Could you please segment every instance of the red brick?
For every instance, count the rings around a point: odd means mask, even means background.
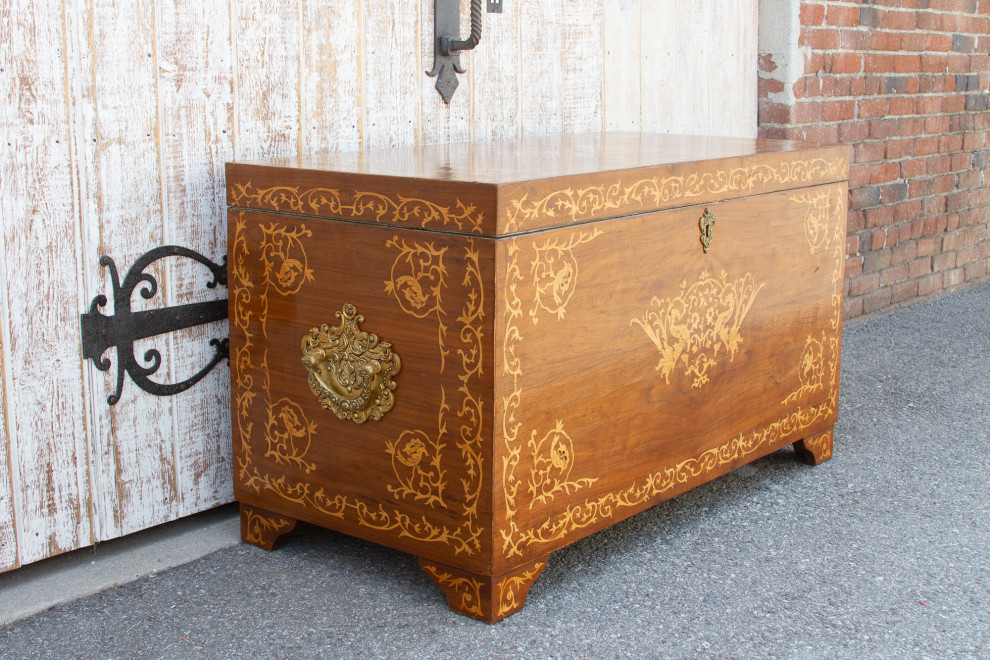
[[[982,149],[987,146],[987,135],[982,133],[970,133],[964,136],[963,149],[970,151]]]
[[[839,124],[839,140],[844,143],[858,142],[867,138],[869,134],[869,124],[866,122],[859,121],[857,122],[850,122]]]
[[[942,108],[943,112],[950,113],[961,112],[965,110],[966,96],[961,94],[954,95],[943,97],[942,102]]]
[[[834,50],[839,48],[839,31],[834,29],[808,29],[802,31],[799,44],[806,46],[815,50]]]
[[[919,138],[914,140],[913,154],[916,156],[927,155],[936,153],[938,146],[938,137],[927,137],[925,138]]]
[[[859,237],[854,235],[855,236],[847,236],[846,243],[846,255],[856,255],[859,251],[859,245],[860,241]]]
[[[867,53],[863,59],[863,70],[867,72],[887,73],[894,71],[894,55],[875,53]]]
[[[873,31],[871,38],[870,50],[883,51],[896,51],[900,50],[900,35],[896,33],[892,33],[883,31]]]
[[[891,304],[891,289],[885,287],[863,297],[863,311],[867,314],[875,312],[887,307]]]
[[[870,122],[870,138],[875,139],[881,139],[893,137],[898,134],[898,124],[897,120],[889,119],[883,119],[881,120],[875,120]]]
[[[795,103],[791,110],[791,121],[794,123],[811,123],[820,122],[822,118],[822,110],[823,104],[819,101],[806,101]]]
[[[853,52],[847,52],[845,53],[834,53],[829,57],[826,71],[833,74],[859,73],[863,71],[863,55]],[[817,71],[816,68],[811,71]]]
[[[894,222],[904,222],[908,220],[912,220],[921,216],[924,207],[920,201],[912,201],[900,204],[894,208]],[[909,238],[917,238],[913,231],[909,231]],[[902,236],[901,240],[906,240]]]
[[[858,116],[861,118],[869,118],[882,117],[887,114],[889,102],[887,98],[866,98],[858,100]]]
[[[849,79],[849,87],[848,94],[851,96],[860,96],[865,94],[866,84],[866,79],[860,75]]]
[[[899,165],[900,169],[900,176],[905,179],[909,179],[924,175],[927,171],[925,159],[911,159],[909,160],[901,161]]]
[[[942,15],[934,12],[918,12],[916,19],[917,28],[921,30],[933,32],[938,32],[942,31]]]
[[[950,119],[948,116],[942,116],[940,117],[929,117],[925,119],[925,132],[931,134],[945,133],[949,131]]]
[[[917,242],[912,241],[896,246],[893,250],[891,258],[892,265],[900,265],[912,260],[917,256]]]
[[[940,113],[942,110],[943,99],[939,96],[924,96],[926,97],[921,97],[916,100],[917,111],[921,114],[933,114]]]
[[[928,158],[926,167],[928,175],[938,175],[947,173],[950,171],[951,161],[951,157],[939,155]]]
[[[884,29],[897,30],[914,30],[917,26],[916,13],[911,11],[888,11],[883,14],[882,25]]]
[[[863,211],[851,209],[848,214],[847,221],[847,230],[850,232],[859,231],[865,228],[865,215]]]
[[[963,268],[957,268],[943,274],[943,281],[946,289],[960,285],[964,282],[965,277]]]
[[[889,113],[897,115],[903,115],[914,114],[916,111],[916,103],[914,99],[910,97],[896,97],[889,100]]]
[[[919,117],[907,117],[899,119],[899,135],[903,137],[909,137],[923,134],[924,128],[924,120]]]
[[[929,258],[919,258],[909,263],[909,276],[913,279],[928,275],[932,272],[932,260]]]
[[[951,54],[946,55],[946,65],[945,70],[950,73],[964,73],[969,71],[970,59],[969,55],[949,53]]]
[[[893,70],[897,73],[918,73],[921,69],[921,56],[917,55],[898,55],[894,57]]]
[[[946,204],[947,211],[957,211],[961,209],[968,208],[969,195],[967,191],[962,191],[952,194],[947,197]]]
[[[825,121],[833,122],[851,119],[855,116],[855,102],[851,100],[846,101],[828,101],[823,104],[822,114]]]
[[[885,145],[881,142],[863,142],[854,146],[854,162],[858,163],[871,162],[875,162],[884,160],[885,154]]]
[[[967,265],[964,270],[965,275],[965,279],[967,282],[982,279],[987,273],[989,264],[986,259],[982,259]]]
[[[932,72],[936,73],[945,71],[947,66],[947,55],[931,53],[927,53],[921,56],[921,71],[928,72]]]
[[[947,252],[941,254],[935,255],[933,259],[933,272],[941,272],[955,267],[955,260],[956,256],[954,252]]]
[[[934,194],[942,194],[952,190],[955,188],[955,177],[951,174],[948,174],[932,178],[933,184]]]
[[[879,281],[880,277],[878,273],[873,273],[849,278],[849,294],[852,296],[861,296],[876,289],[879,285]]]
[[[914,33],[901,33],[899,49],[905,51],[926,51],[930,36],[922,32],[916,32]],[[950,45],[951,47],[951,38]]]
[[[943,279],[941,273],[936,273],[930,276],[922,278],[918,280],[918,296],[925,296],[940,290],[943,288]]]
[[[863,302],[861,298],[849,299],[847,298],[843,304],[843,320],[849,320],[861,316],[863,313]]]
[[[925,50],[931,52],[946,52],[952,49],[952,39],[951,35],[945,34],[927,34],[927,44]]]
[[[859,8],[832,4],[828,6],[827,15],[827,23],[831,25],[843,27],[859,26]]]
[[[823,125],[821,126],[809,126],[804,128],[803,133],[803,139],[809,142],[825,144],[834,144],[839,142],[838,129],[837,125]]]
[[[975,171],[962,171],[957,176],[957,188],[960,190],[966,190],[974,188],[982,183],[980,173]],[[972,198],[967,205],[972,207]],[[957,154],[961,156],[966,154]]]
[[[760,124],[787,124],[791,122],[791,106],[776,103],[762,102],[758,104],[758,119]]]
[[[839,31],[839,47],[845,50],[856,51],[863,51],[869,49],[871,44],[872,34],[870,31],[859,29],[843,29]],[[951,38],[949,38],[949,45],[951,48]]]
[[[889,268],[881,273],[881,286],[884,287],[903,282],[909,278],[909,268],[907,264],[903,264]]]
[[[849,184],[850,188],[859,188],[869,183],[872,175],[872,166],[868,164],[854,164],[850,166]]]
[[[904,139],[900,140],[891,140],[886,143],[886,160],[895,160],[907,157],[913,154],[913,140],[909,139]]]
[[[781,81],[770,78],[762,78],[758,78],[758,98],[765,99],[771,94],[779,93],[784,91],[784,86]]]
[[[971,246],[960,250],[956,254],[956,261],[957,267],[961,267],[971,263],[978,258],[978,248],[975,246]]]
[[[799,13],[799,18],[801,26],[819,26],[825,24],[825,6],[802,3]]]
[[[918,244],[918,252],[919,256],[929,256],[941,251],[942,240],[942,236],[930,236],[926,238],[919,239]]]
[[[899,178],[900,168],[898,164],[894,163],[883,163],[874,166],[871,172],[870,183],[876,184],[889,182]]]
[[[862,274],[862,270],[863,258],[860,256],[851,256],[846,258],[845,265],[845,277],[850,278]]]
[[[918,293],[918,283],[915,281],[907,281],[896,285],[892,288],[891,295],[891,304],[896,304],[917,297]]]

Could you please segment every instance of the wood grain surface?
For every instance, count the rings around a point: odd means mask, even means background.
[[[468,68],[450,108],[442,104],[425,72],[431,63],[432,9],[429,2],[275,2],[268,0],[216,3],[86,0],[47,3],[0,0],[0,122],[7,145],[0,157],[0,242],[0,332],[4,353],[5,448],[0,462],[0,571],[226,502],[231,492],[223,367],[183,395],[160,401],[125,382],[122,400],[113,410],[106,404],[113,378],[81,362],[78,316],[98,293],[109,293],[109,279],[97,260],[106,253],[125,271],[136,256],[171,241],[216,257],[225,241],[223,161],[398,145],[416,145],[600,129],[614,113],[664,122],[657,130],[674,130],[700,112],[715,133],[755,136],[755,91],[741,78],[724,82],[707,75],[691,84],[717,89],[729,109],[662,104],[659,94],[634,103],[608,85],[620,72],[606,64],[606,53],[650,30],[640,18],[651,3],[624,0],[620,17],[613,0],[509,2],[503,15],[485,15],[485,34],[479,47],[464,58]],[[755,7],[704,0],[700,4],[720,8],[717,21],[672,34],[676,44],[703,39],[730,45],[726,61],[755,62],[757,52],[748,35]],[[141,343],[162,350],[161,380],[180,379],[200,365],[206,341],[219,327],[193,330]],[[157,269],[162,291],[147,306],[204,299],[199,270],[167,261]],[[629,51],[628,72],[676,68],[674,60],[647,61],[643,52]],[[663,2],[668,23],[686,8]],[[468,1],[461,2],[465,35]]]
[[[550,552],[792,443],[813,464],[828,459],[838,407],[849,149],[752,142],[752,154],[667,163],[663,156],[684,154],[684,137],[610,135],[557,142],[558,153],[528,139],[466,147],[469,165],[434,178],[395,178],[394,171],[431,171],[450,156],[445,149],[394,149],[373,159],[385,173],[378,178],[367,160],[360,174],[258,164],[230,164],[230,242],[235,496],[244,504],[286,519],[305,520],[416,554],[456,611],[490,622],[521,608],[498,606],[498,585],[542,568]],[[653,165],[529,180],[479,186],[477,172],[516,171],[506,163],[532,160],[536,152],[566,170],[583,171],[582,163],[651,160]],[[422,222],[424,209],[448,209],[455,201],[487,212],[494,188],[500,209],[517,212],[490,237],[452,228],[441,212]],[[356,383],[360,374],[387,373],[389,386],[360,400]],[[373,199],[389,213],[369,221],[357,187],[380,190]],[[246,195],[244,179],[277,185],[267,193]],[[274,529],[244,539],[267,548],[278,537]],[[697,142],[699,154],[726,153],[711,139]],[[418,194],[415,210],[382,199],[400,200]],[[517,596],[523,599],[531,581],[521,580]],[[412,216],[420,226],[402,226]]]

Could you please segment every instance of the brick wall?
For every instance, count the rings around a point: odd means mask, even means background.
[[[761,27],[759,135],[763,137],[852,144],[845,318],[880,312],[990,278],[990,111],[990,0],[952,0],[792,1],[793,37],[785,47],[764,48],[764,43],[788,40],[766,30],[788,30],[786,23]],[[781,8],[780,0],[767,0],[760,12]]]

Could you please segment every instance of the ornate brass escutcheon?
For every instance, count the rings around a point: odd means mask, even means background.
[[[332,410],[339,418],[361,423],[369,419],[378,421],[393,407],[396,384],[392,379],[400,370],[400,357],[392,352],[390,343],[380,342],[378,336],[360,330],[359,325],[364,319],[352,304],[345,304],[341,312],[335,312],[341,324],[332,328],[327,324],[311,329],[302,340],[303,363],[309,373],[308,384],[323,408]]]
[[[714,216],[708,208],[706,208],[699,222],[701,233],[700,240],[703,246],[703,250],[707,254],[709,251],[712,240],[712,236],[713,230],[716,220]]]

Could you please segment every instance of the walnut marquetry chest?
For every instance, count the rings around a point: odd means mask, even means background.
[[[518,611],[552,551],[789,444],[812,465],[829,458],[837,413],[849,149],[760,140],[617,133],[372,151],[229,164],[227,168],[234,479],[245,541],[270,549],[300,519],[412,553],[458,613],[493,622]]]

